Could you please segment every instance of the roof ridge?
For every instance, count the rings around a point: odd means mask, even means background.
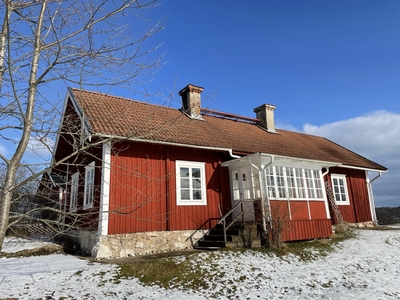
[[[84,90],[85,89],[71,88],[74,92],[86,92],[84,93],[94,94],[107,97],[110,98],[120,99],[121,100],[133,102],[140,104],[157,107],[160,108],[174,110],[174,111],[177,110],[177,109],[159,104],[155,104],[138,100],[133,99],[121,96],[117,96],[100,92]]]

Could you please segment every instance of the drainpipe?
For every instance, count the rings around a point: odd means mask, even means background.
[[[326,169],[326,170],[323,174],[322,172],[322,177],[323,177],[329,173],[329,167],[325,167]]]
[[[377,222],[374,200],[372,188],[372,182],[374,181],[381,176],[381,172],[379,171],[377,176],[375,177],[371,180],[369,180],[367,171],[365,171],[367,180],[366,179],[369,199],[371,212],[372,220],[373,222]]]
[[[325,204],[326,214],[329,220],[330,218],[331,220],[331,216],[329,208],[329,201],[328,196],[326,190],[324,178],[329,172],[329,167],[323,167],[326,168],[326,171],[323,173],[322,174],[324,187],[323,188],[325,192],[326,199]]]
[[[228,154],[229,154],[231,158],[241,158],[241,156],[235,155],[231,152],[234,150],[230,149],[228,150]]]

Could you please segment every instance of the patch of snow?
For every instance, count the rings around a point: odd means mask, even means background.
[[[14,253],[23,250],[29,249],[33,249],[38,247],[42,247],[47,244],[51,244],[51,243],[43,241],[37,240],[26,239],[15,237],[6,237],[3,245],[2,252],[10,253]]]
[[[122,298],[137,299],[207,299],[211,298],[228,299],[394,299],[400,298],[400,262],[398,258],[400,253],[400,230],[381,231],[371,230],[358,230],[357,238],[344,241],[337,246],[335,251],[325,256],[315,255],[311,261],[303,261],[294,255],[288,255],[281,258],[254,251],[247,251],[243,253],[231,251],[198,253],[191,256],[195,261],[194,268],[207,271],[210,275],[203,289],[195,290],[185,290],[177,283],[175,288],[167,289],[156,286],[143,286],[138,279],[121,279],[118,284],[114,277],[119,273],[116,265],[96,263],[66,255],[55,255],[21,258],[0,259],[0,285],[1,297],[16,297],[20,299],[26,299],[52,297],[56,299],[63,297],[67,299],[83,298],[90,299],[118,299]],[[177,257],[176,261],[182,261],[184,257]]]

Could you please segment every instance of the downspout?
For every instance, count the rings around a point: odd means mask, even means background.
[[[231,158],[241,158],[241,156],[235,155],[231,152],[234,150],[230,149],[228,150],[228,154],[229,154]]]
[[[323,184],[324,184],[323,188],[325,192],[326,201],[325,204],[326,214],[328,218],[328,219],[332,219],[331,218],[329,207],[329,203],[328,203],[329,201],[328,196],[326,192],[324,177],[329,173],[329,167],[325,167],[326,169],[327,170],[323,173],[322,174]]]
[[[326,170],[323,174],[322,172],[322,177],[323,177],[329,173],[329,167],[325,167],[326,169]]]
[[[372,219],[373,222],[377,222],[379,220],[377,220],[375,207],[373,194],[372,187],[372,182],[376,180],[376,179],[380,177],[382,172],[379,171],[377,176],[375,177],[371,180],[369,180],[367,171],[365,171],[366,173],[366,178],[368,195],[369,197],[370,207]]]

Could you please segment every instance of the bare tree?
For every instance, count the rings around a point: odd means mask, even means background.
[[[10,211],[16,191],[28,183],[38,178],[48,170],[62,164],[65,160],[97,144],[84,144],[68,157],[60,161],[54,161],[39,172],[32,166],[24,165],[31,174],[22,180],[17,180],[19,170],[23,165],[22,160],[31,145],[36,150],[35,144],[51,152],[55,138],[60,113],[59,102],[55,102],[54,83],[61,81],[71,85],[87,86],[116,85],[120,86],[132,84],[137,76],[157,68],[160,63],[160,58],[154,56],[152,52],[157,46],[143,51],[144,41],[163,27],[160,23],[144,26],[137,24],[137,32],[131,33],[129,24],[136,20],[147,21],[140,16],[141,9],[153,6],[156,0],[149,0],[144,3],[133,0],[114,1],[100,0],[79,1],[75,0],[3,0],[0,5],[1,24],[0,43],[0,136],[2,140],[15,143],[10,155],[0,153],[0,157],[5,165],[4,179],[0,188],[0,251],[9,225]]]

